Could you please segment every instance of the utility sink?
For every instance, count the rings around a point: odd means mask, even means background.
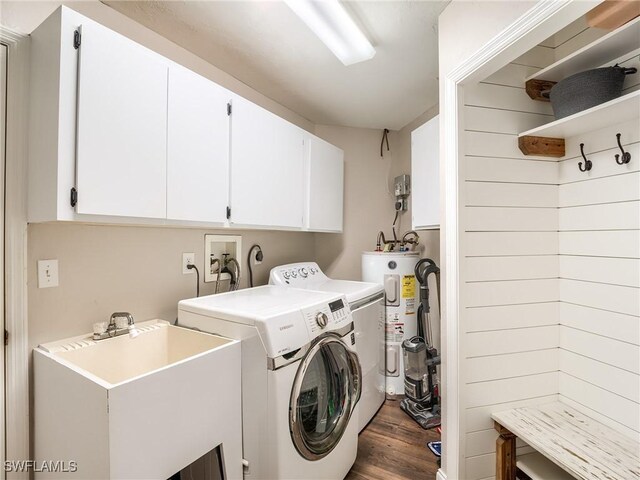
[[[137,324],[139,335],[134,338],[127,335],[96,341],[87,335],[40,345],[34,353],[35,456],[41,462],[56,460],[74,462],[77,478],[166,479],[221,444],[227,478],[242,478],[240,363],[240,342],[172,325],[160,319]],[[35,476],[61,478],[61,473],[43,472]]]
[[[58,358],[65,361],[73,368],[84,370],[89,376],[93,376],[107,384],[115,385],[182,361],[188,358],[230,343],[229,339],[169,325],[168,322],[162,321],[136,327],[144,334],[132,339],[126,335],[110,339],[97,341],[81,339],[78,341],[68,340],[40,346],[45,350],[55,354]]]

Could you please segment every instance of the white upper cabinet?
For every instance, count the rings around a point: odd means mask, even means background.
[[[236,225],[297,229],[303,228],[304,182],[304,134],[301,129],[264,109],[238,96],[234,96],[232,103],[231,126],[231,210],[230,223]]]
[[[417,229],[440,229],[439,206],[440,189],[439,174],[439,117],[438,115],[411,133],[412,207],[412,228]]]
[[[229,118],[226,107],[231,98],[230,91],[186,69],[172,65],[169,70],[167,179],[167,218],[171,219],[222,224],[226,223],[226,210],[229,199]]]
[[[181,225],[217,227],[265,228],[287,230],[342,231],[342,152],[294,125],[197,74],[62,5],[30,34],[30,87],[28,189],[28,222],[73,221],[152,225]]]
[[[312,231],[342,232],[343,226],[343,200],[344,178],[344,151],[314,136],[309,136],[307,140],[308,144],[307,165],[307,206],[305,218],[305,228]]]
[[[77,133],[77,154],[76,167],[78,198],[77,213],[100,215],[160,218],[166,217],[167,75],[167,64],[151,52],[120,35],[93,22],[80,25],[81,41],[78,64]]]

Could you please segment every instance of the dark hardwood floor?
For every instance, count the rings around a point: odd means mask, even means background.
[[[427,448],[427,442],[439,440],[440,436],[435,429],[429,430],[424,430],[404,412],[400,408],[399,401],[387,400],[374,418],[359,436],[357,459],[345,480],[434,480],[438,469],[436,456]]]

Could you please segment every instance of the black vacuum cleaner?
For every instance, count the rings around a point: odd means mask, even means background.
[[[401,408],[426,430],[441,425],[439,390],[437,372],[437,367],[440,363],[441,359],[434,345],[431,324],[428,281],[429,275],[434,274],[436,278],[438,305],[440,308],[440,270],[432,259],[420,259],[415,268],[415,275],[419,283],[420,303],[417,312],[417,336],[404,341],[402,345],[403,351],[405,372],[405,397],[400,404]]]

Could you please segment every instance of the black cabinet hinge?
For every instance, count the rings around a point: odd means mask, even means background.
[[[230,219],[231,215],[231,208],[228,206],[227,205],[226,212],[226,218],[229,219]]]
[[[74,38],[73,43],[74,49],[78,50],[81,44],[81,34],[79,30],[75,30],[74,33]]]
[[[4,345],[7,346],[9,341],[9,333],[5,328],[4,333]]]
[[[77,203],[78,197],[78,193],[75,187],[72,187],[70,191],[70,203],[72,207],[75,207]]]
[[[231,103],[227,103],[227,115],[229,115],[229,117],[232,113],[232,107]]]

